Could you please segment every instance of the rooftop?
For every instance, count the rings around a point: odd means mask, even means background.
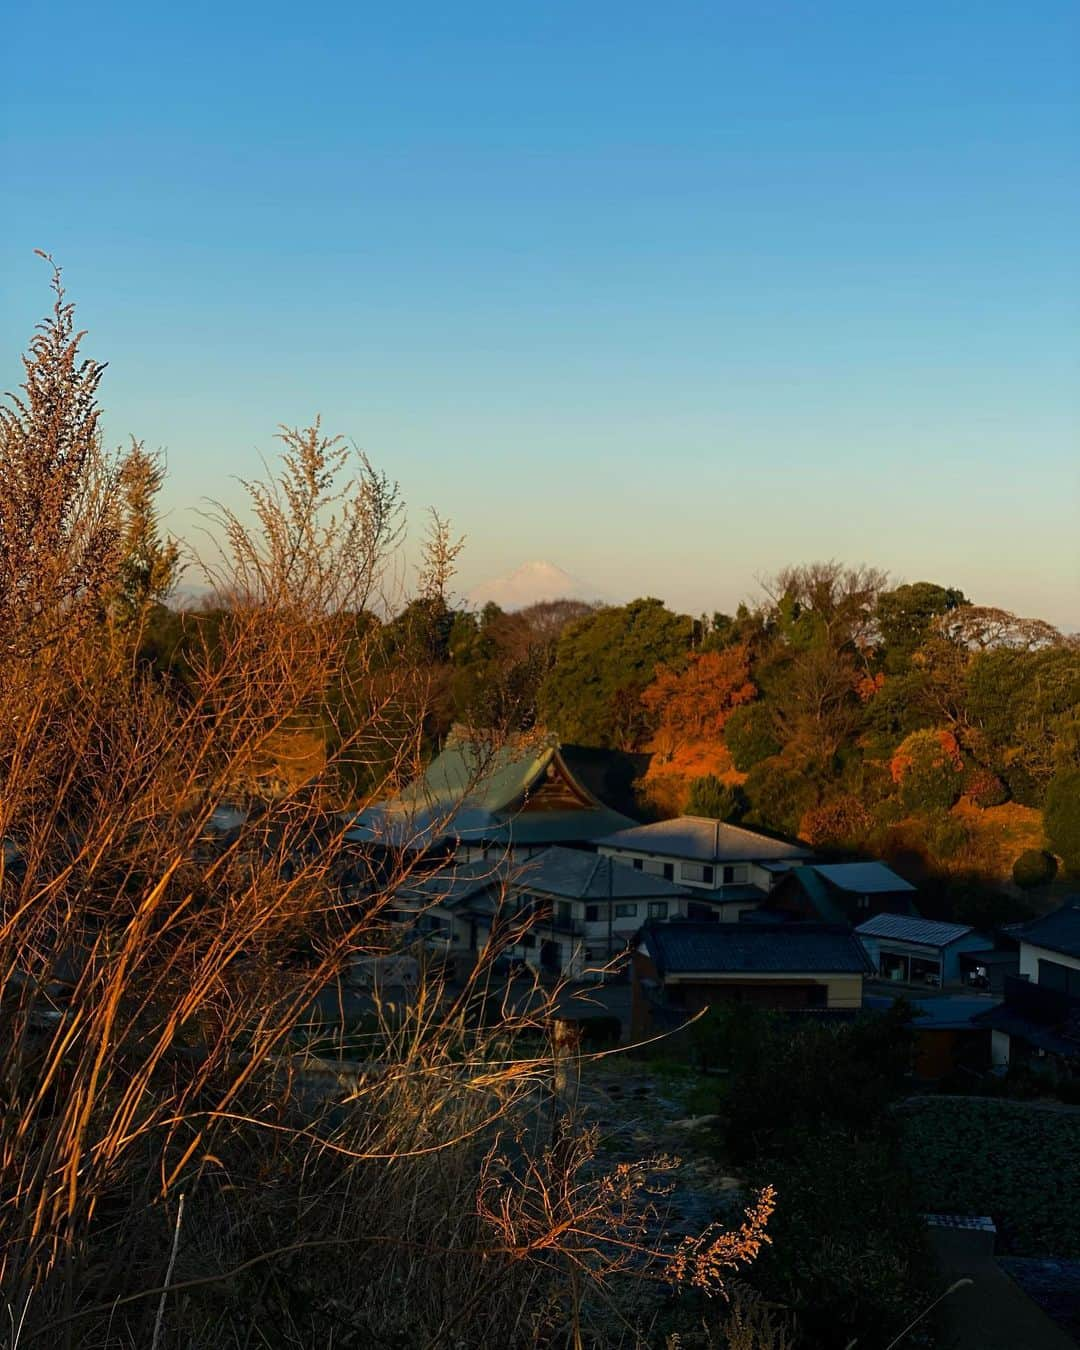
[[[706,817],[684,815],[671,819],[620,830],[596,841],[600,846],[655,854],[709,863],[797,859],[811,857],[811,851],[800,845]]]
[[[856,928],[856,933],[862,936],[899,940],[939,948],[943,948],[975,931],[969,926],[927,920],[917,916],[893,914],[880,914],[869,919]]]
[[[514,884],[521,888],[563,898],[598,900],[671,899],[684,898],[693,893],[662,878],[632,869],[611,858],[576,849],[554,846],[545,849],[517,867],[513,876]]]
[[[1080,896],[1070,896],[1059,909],[1023,925],[1014,934],[1022,941],[1080,959]]]
[[[832,864],[814,864],[812,868],[830,884],[844,891],[860,894],[887,893],[902,891],[914,892],[916,888],[902,878],[884,863],[872,861]]]
[[[872,971],[867,956],[854,935],[837,926],[809,924],[754,925],[674,922],[647,924],[643,932],[643,942],[661,975],[699,973],[768,973],[867,974]]]

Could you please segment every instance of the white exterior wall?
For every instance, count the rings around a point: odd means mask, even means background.
[[[1023,940],[1020,947],[1019,973],[1021,977],[1027,976],[1033,984],[1038,982],[1038,963],[1040,959],[1050,961],[1074,970],[1080,970],[1080,959],[1038,946]]]
[[[991,1063],[994,1068],[1007,1068],[1010,1061],[1011,1040],[1009,1034],[995,1029],[991,1033]]]
[[[665,865],[672,867],[672,883],[706,892],[713,892],[723,889],[724,867],[736,869],[729,885],[753,884],[767,893],[777,879],[775,874],[751,861],[718,862],[704,865],[713,867],[714,878],[711,883],[695,879],[686,873],[700,868],[702,864],[692,859],[681,859],[673,856],[601,845],[598,850],[601,855],[632,867],[637,860],[643,864],[640,870],[647,874],[663,876]]]

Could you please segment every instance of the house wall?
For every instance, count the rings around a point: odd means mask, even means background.
[[[1019,973],[1021,977],[1026,976],[1034,983],[1038,982],[1039,973],[1038,964],[1040,959],[1053,962],[1074,970],[1080,970],[1080,958],[1074,957],[1047,949],[1022,940],[1020,948],[1020,956]]]
[[[992,950],[995,945],[992,938],[979,934],[971,934],[948,945],[944,950],[944,978],[947,983],[961,983],[963,978],[959,957],[962,953]]]
[[[928,961],[936,962],[941,970],[941,976],[943,984],[958,984],[963,981],[959,961],[960,953],[993,949],[993,939],[977,934],[973,934],[943,948],[892,938],[886,938],[859,934],[859,941],[877,970],[881,970],[881,955],[885,953]]]
[[[704,865],[713,867],[713,878],[712,882],[700,880],[695,872],[703,865],[694,859],[686,859],[644,851],[600,845],[598,850],[601,855],[633,867],[636,861],[642,864],[640,870],[652,875],[665,876],[665,865],[671,868],[670,879],[676,884],[708,892],[722,891],[724,885],[755,885],[768,893],[776,879],[775,875],[752,861],[736,860],[722,861]],[[723,881],[725,866],[735,869],[730,881]]]
[[[727,975],[701,975],[671,976],[665,982],[665,989],[672,997],[678,989],[685,990],[686,1005],[695,1009],[726,998],[739,997],[744,1001],[777,1008],[809,1006],[809,990],[824,986],[826,991],[824,1006],[829,1009],[859,1009],[862,1005],[863,978],[856,974],[813,974],[797,973],[769,975],[737,972]]]

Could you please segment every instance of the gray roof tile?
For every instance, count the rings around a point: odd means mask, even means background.
[[[670,922],[646,924],[643,940],[661,975],[699,973],[869,973],[872,966],[854,934],[837,927],[798,923],[772,925]]]

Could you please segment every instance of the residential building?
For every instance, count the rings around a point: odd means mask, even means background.
[[[967,954],[994,950],[994,940],[969,926],[928,920],[911,914],[880,913],[858,925],[855,931],[878,974],[883,978],[905,983],[955,986],[964,985],[966,972],[960,957]]]
[[[789,918],[855,924],[881,913],[914,914],[914,887],[882,862],[852,862],[827,864],[815,863],[794,869],[781,879],[768,897],[767,908],[770,913]]]
[[[770,1009],[854,1012],[862,1007],[863,981],[873,970],[861,945],[846,928],[831,925],[676,923],[648,923],[638,937],[632,959],[634,1033],[639,1036],[670,1029],[701,1009],[720,1003],[739,1002]]]
[[[708,893],[718,919],[733,921],[763,902],[780,878],[813,856],[810,850],[798,844],[710,818],[687,815],[621,830],[597,840],[598,852],[640,872],[658,876],[698,892]]]
[[[637,872],[585,850],[552,846],[523,861],[506,859],[459,863],[455,861],[401,889],[395,899],[393,916],[412,920],[421,934],[445,944],[455,953],[477,955],[494,941],[500,954],[551,974],[576,978],[601,978],[602,968],[628,948],[633,937],[645,922],[708,916],[709,903],[659,876]]]
[[[1005,979],[1005,1001],[983,1016],[983,1022],[992,1029],[992,1055],[995,1065],[1002,1067],[1019,1062],[1033,1062],[1067,1075],[1080,1074],[1080,896],[1072,896],[1057,910],[1010,930],[1019,940],[1019,976]]]

